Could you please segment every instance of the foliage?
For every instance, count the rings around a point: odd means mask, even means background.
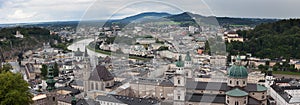
[[[205,42],[204,52],[205,54],[209,54],[210,55],[211,54],[210,50],[210,46],[208,41]]]
[[[34,102],[30,99],[32,99],[33,95],[29,92],[29,87],[28,89],[29,84],[25,81],[23,79],[21,74],[19,73],[16,74],[9,72],[9,68],[3,67],[5,68],[1,68],[2,70],[5,69],[4,71],[8,71],[0,73],[0,105],[28,105]]]
[[[45,64],[43,64],[41,70],[40,68],[41,72],[41,76],[45,79],[47,76],[48,70],[48,66]]]
[[[3,58],[1,59],[9,59],[14,57],[25,51],[34,49],[40,47],[46,42],[50,42],[54,40],[60,41],[60,40],[59,36],[55,35],[50,35],[49,30],[42,28],[32,27],[28,28],[22,27],[16,27],[12,28],[4,28],[0,29],[0,39],[6,39],[5,41],[1,41],[0,44],[1,48],[0,49],[0,53],[3,54]],[[18,30],[24,37],[25,38],[17,38],[13,35],[15,35]]]
[[[58,77],[59,75],[59,68],[57,63],[55,61],[53,68],[53,73],[54,77]]]
[[[8,71],[12,69],[12,66],[9,64],[4,64],[0,69],[0,73],[6,72],[10,72]]]
[[[235,54],[238,52],[246,53],[250,53],[257,57],[262,58],[278,59],[283,58],[287,59],[294,58],[300,58],[300,46],[300,19],[292,19],[288,20],[284,20],[273,23],[266,23],[256,26],[256,28],[252,30],[246,31],[238,31],[236,32],[247,40],[244,43],[240,42],[235,42],[227,43],[227,51],[231,54]]]

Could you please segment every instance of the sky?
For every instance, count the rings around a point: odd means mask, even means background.
[[[13,23],[43,22],[52,21],[61,21],[84,20],[92,20],[97,19],[101,20],[111,18],[122,18],[136,14],[144,12],[166,12],[170,13],[175,14],[187,11],[190,12],[208,16],[208,15],[217,16],[235,17],[256,18],[299,18],[300,16],[299,12],[300,8],[300,0],[0,0],[0,24]]]

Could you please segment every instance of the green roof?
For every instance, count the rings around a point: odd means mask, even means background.
[[[262,91],[266,91],[268,89],[266,87],[261,85],[257,84],[257,91],[262,92]]]
[[[244,66],[238,65],[234,65],[230,67],[228,71],[228,76],[234,78],[247,78],[248,77],[248,73],[246,68]]]
[[[190,53],[188,51],[185,57],[185,61],[192,61],[191,58]]]
[[[240,88],[235,88],[235,89],[228,91],[225,93],[227,95],[236,97],[247,96],[248,94],[248,93],[239,89]]]
[[[179,67],[184,67],[184,62],[182,60],[182,56],[180,54],[178,61],[176,62],[176,66]]]

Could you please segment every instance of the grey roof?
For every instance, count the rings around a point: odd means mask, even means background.
[[[205,94],[199,94],[187,93],[185,99],[190,102],[200,102],[215,103],[220,103],[225,104],[225,101],[226,95],[221,95]]]
[[[215,82],[201,82],[187,81],[186,85],[187,89],[203,90],[217,90],[226,91],[231,89],[231,87],[227,86],[227,83]]]
[[[300,102],[299,97],[294,97],[285,92],[285,90],[299,90],[300,88],[300,86],[283,86],[283,87],[275,85],[272,85],[271,88],[273,88],[276,92],[278,94],[287,102],[290,103],[298,103]]]
[[[155,78],[157,79],[152,79],[146,78],[148,79],[144,78],[139,78],[137,80],[133,80],[131,83],[147,84],[153,85],[166,86],[174,86],[173,82],[169,80],[165,79],[161,79]]]
[[[112,95],[102,96],[100,95],[96,97],[96,100],[101,101],[105,101],[118,103],[122,103],[130,105],[153,105],[161,102],[155,99],[150,99],[142,98],[132,97],[117,95]]]
[[[77,51],[74,52],[74,56],[83,56],[84,53],[80,51],[79,47],[77,50]]]
[[[257,100],[251,97],[248,97],[248,105],[260,105],[261,103]]]
[[[101,65],[97,65],[95,69],[96,70],[93,70],[89,78],[89,80],[98,81],[109,81],[114,79],[113,75],[107,70],[105,66]]]
[[[228,91],[232,89],[232,87],[228,86],[227,83],[215,82],[199,82],[191,81],[187,81],[186,84],[187,89],[203,90],[213,90]],[[262,91],[260,87],[256,84],[248,83],[246,87],[240,88],[240,89],[247,92],[255,92]]]
[[[75,95],[80,93],[81,92],[77,89],[70,87],[60,87],[56,88],[57,92],[59,90],[64,90],[71,91],[71,94],[75,94]]]

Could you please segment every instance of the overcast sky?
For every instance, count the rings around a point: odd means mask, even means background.
[[[264,18],[296,18],[300,17],[300,0],[0,0],[0,24],[9,23],[43,22],[48,21],[84,20],[95,19],[121,18],[132,15],[144,12],[167,12],[175,14],[187,11],[199,14],[208,15],[234,17]]]

